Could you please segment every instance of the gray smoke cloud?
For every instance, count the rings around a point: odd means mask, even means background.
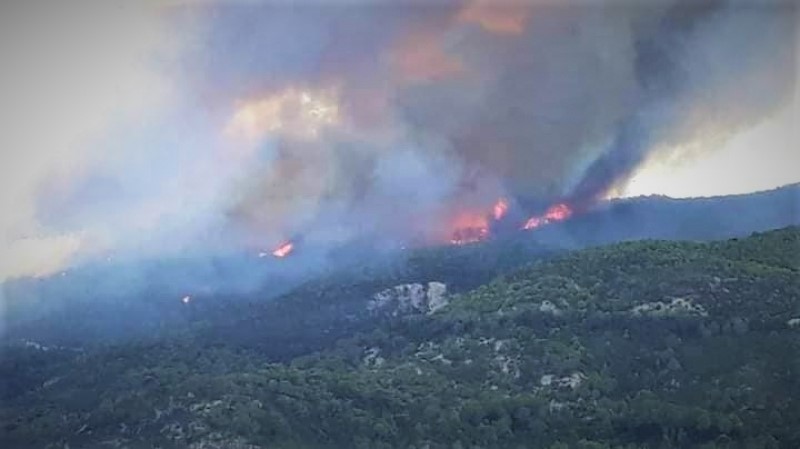
[[[558,200],[586,208],[626,181],[641,165],[658,158],[691,157],[722,145],[727,138],[768,118],[797,95],[798,6],[793,1],[691,0],[558,2],[485,0],[335,2],[227,2],[159,1],[126,10],[94,0],[81,0],[73,6],[21,1],[3,6],[1,55],[9,63],[0,87],[9,101],[0,106],[4,123],[14,124],[1,136],[4,185],[0,241],[6,248],[0,278],[52,274],[76,262],[126,253],[142,256],[248,250],[250,254],[267,253],[283,240],[301,238],[308,247],[322,248],[361,238],[378,237],[390,245],[448,240],[454,228],[483,219],[498,198],[505,198],[518,221]]]
[[[793,2],[671,1],[638,4],[617,2],[571,3],[453,1],[435,4],[321,5],[221,5],[205,11],[207,37],[189,62],[199,89],[228,98],[260,98],[293,86],[337,89],[338,111],[347,123],[347,129],[325,130],[311,143],[277,135],[263,141],[258,151],[273,155],[231,208],[233,215],[250,226],[291,234],[336,229],[336,235],[355,234],[370,230],[430,232],[460,208],[485,207],[502,195],[529,206],[566,199],[579,207],[588,206],[627,179],[646,159],[692,147],[706,140],[717,142],[778,110],[796,89],[797,8]]]
[[[656,26],[638,34],[636,42],[636,63],[637,83],[641,91],[641,105],[617,127],[612,143],[583,174],[581,181],[572,194],[578,198],[593,198],[625,180],[637,166],[654,153],[674,151],[682,146],[702,147],[703,140],[719,142],[739,130],[760,121],[791,101],[797,87],[797,7],[790,4],[755,5],[742,2],[679,3],[667,10]]]

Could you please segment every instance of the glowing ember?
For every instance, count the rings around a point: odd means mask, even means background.
[[[504,217],[508,209],[508,203],[505,199],[501,198],[495,204],[493,208],[493,215],[495,220],[499,220]]]
[[[276,257],[281,258],[285,257],[290,254],[293,250],[294,246],[292,242],[286,242],[282,244],[272,252],[272,255]]]
[[[560,203],[550,207],[543,215],[529,218],[524,225],[523,229],[528,230],[537,228],[550,223],[562,221],[567,219],[572,215],[573,211],[567,204]]]
[[[187,295],[188,296],[184,296],[181,300],[182,303],[187,304],[191,301],[191,296]]]

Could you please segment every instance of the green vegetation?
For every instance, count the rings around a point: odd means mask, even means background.
[[[183,336],[85,351],[12,347],[3,352],[0,421],[0,446],[7,448],[55,447],[266,448],[367,448],[440,449],[497,448],[588,449],[687,448],[796,449],[800,444],[800,228],[788,228],[736,240],[708,243],[637,241],[575,252],[498,277],[476,289],[454,293],[448,306],[432,314],[373,315],[370,326],[346,327],[347,320],[327,322],[328,334],[312,328],[320,323],[301,315],[309,297],[335,299],[349,291],[346,313],[364,312],[372,294],[383,288],[366,277],[341,283],[317,283],[286,296],[273,306],[291,326],[307,326],[316,339],[328,339],[273,355],[263,348],[276,343],[277,330],[258,331],[257,323],[242,327],[249,306],[227,310],[230,327],[220,327],[221,317],[204,327]],[[261,345],[224,342],[224,330],[236,328]],[[505,270],[485,267],[504,263],[501,256],[485,261],[482,273]],[[419,266],[417,271],[398,280],[431,280]],[[469,279],[461,282],[455,269],[443,281],[471,287]],[[330,304],[323,313],[336,315],[344,305]]]

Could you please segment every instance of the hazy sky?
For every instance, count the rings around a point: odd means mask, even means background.
[[[644,195],[659,194],[680,198],[685,197],[710,196],[745,193],[775,188],[800,181],[800,101],[796,90],[793,100],[780,111],[758,123],[739,132],[726,141],[713,143],[710,149],[701,152],[695,157],[676,157],[665,160],[655,160],[644,165],[616,194],[628,197]]]
[[[4,129],[0,136],[0,165],[2,184],[0,191],[0,244],[3,248],[0,277],[51,272],[59,267],[84,244],[82,228],[64,229],[40,218],[42,195],[57,195],[66,191],[81,177],[88,176],[95,164],[119,152],[119,145],[107,145],[103,141],[118,127],[125,127],[127,121],[146,120],[169,100],[168,81],[153,68],[151,59],[169,40],[156,9],[135,7],[119,8],[108,2],[69,2],[11,1],[0,5],[0,56],[3,62],[0,114]]]
[[[174,1],[116,2],[85,0],[66,2],[14,0],[0,4],[0,124],[0,278],[51,274],[83,260],[127,254],[148,255],[227,248],[267,249],[297,234],[318,242],[347,240],[366,232],[412,235],[433,233],[465,209],[491,207],[498,197],[545,202],[577,194],[582,186],[626,196],[657,193],[680,197],[750,192],[800,181],[798,147],[797,8],[790,2],[723,2],[700,8],[681,0],[654,2],[644,9],[617,0],[557,9],[542,1],[447,0],[423,7],[418,3],[382,1],[379,8],[356,2],[254,2]]]

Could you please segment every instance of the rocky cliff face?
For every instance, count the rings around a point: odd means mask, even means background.
[[[368,304],[367,309],[372,312],[379,312],[388,313],[394,316],[412,313],[422,313],[431,314],[444,307],[448,304],[446,284],[439,282],[433,281],[426,284],[416,283],[402,284],[376,293]]]

